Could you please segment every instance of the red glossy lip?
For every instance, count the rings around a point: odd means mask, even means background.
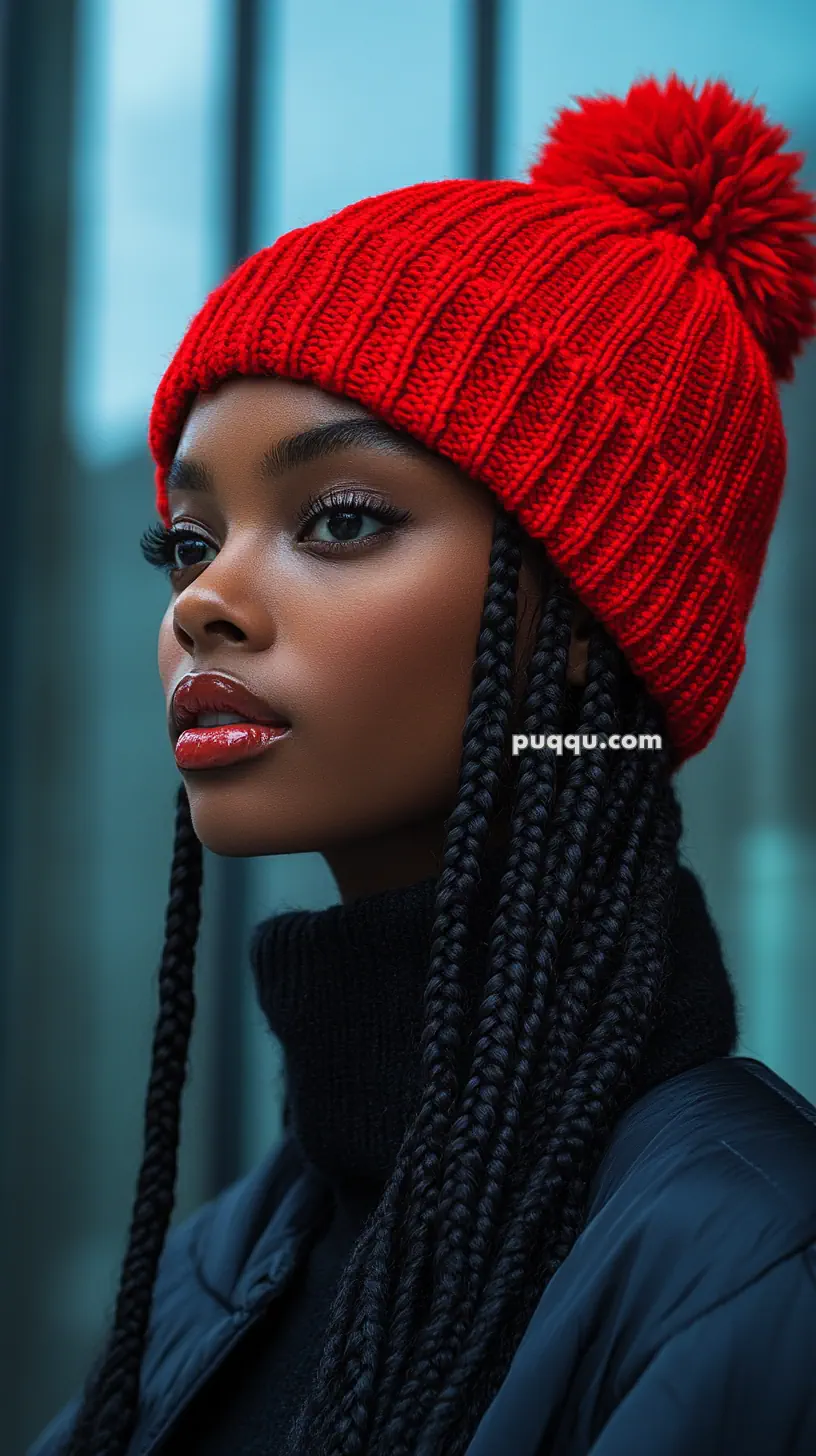
[[[187,674],[181,678],[172,694],[168,716],[169,731],[174,744],[185,730],[194,727],[199,713],[224,712],[232,711],[253,722],[290,728],[290,722],[277,710],[251,692],[240,682],[222,673],[202,672]]]

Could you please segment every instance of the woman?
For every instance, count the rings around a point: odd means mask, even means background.
[[[561,112],[527,182],[440,181],[365,200],[250,257],[205,301],[159,385],[150,423],[160,521],[142,540],[147,558],[169,571],[173,594],[159,634],[159,663],[182,780],[141,1176],[111,1335],[86,1388],[39,1440],[35,1455],[156,1452],[504,1456],[816,1451],[816,1111],[766,1067],[738,1057],[734,996],[699,883],[677,857],[681,826],[672,773],[712,738],[744,662],[744,633],[784,480],[785,443],[776,389],[814,325],[813,199],[797,186],[784,132],[718,82],[695,91],[673,77]],[[251,960],[261,1003],[286,1052],[288,1125],[282,1148],[165,1239],[174,1195],[180,1100],[192,1014],[202,843],[222,855],[321,851],[336,878],[342,902],[321,912],[289,911],[256,927]]]

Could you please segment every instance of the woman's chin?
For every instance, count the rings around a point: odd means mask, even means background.
[[[205,848],[217,855],[233,857],[262,856],[295,853],[314,848],[311,842],[304,842],[303,825],[289,825],[285,816],[278,812],[274,803],[258,803],[257,795],[251,803],[237,803],[229,796],[213,795],[208,788],[191,783],[188,776],[186,783],[192,823],[195,834]]]

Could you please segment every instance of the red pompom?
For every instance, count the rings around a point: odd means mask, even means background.
[[[816,230],[816,198],[793,181],[803,162],[802,154],[780,152],[790,133],[767,122],[764,108],[738,99],[722,80],[705,82],[699,95],[672,73],[663,87],[652,77],[636,82],[623,100],[607,95],[575,99],[580,109],[560,111],[528,176],[533,185],[577,185],[612,194],[644,213],[654,228],[686,235],[696,243],[703,264],[718,268],[728,280],[744,317],[765,349],[777,378],[792,378],[794,357],[816,330],[816,247],[810,237]]]

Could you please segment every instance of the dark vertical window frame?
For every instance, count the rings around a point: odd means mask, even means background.
[[[249,928],[249,863],[245,857],[207,857],[210,902],[214,913],[214,1037],[211,1090],[212,1108],[207,1197],[213,1197],[244,1173],[245,1079],[243,1072],[245,1043],[243,978],[247,971],[247,943]],[[260,53],[261,0],[233,0],[232,80],[230,177],[228,187],[228,269],[238,264],[254,250],[254,218],[256,210]]]
[[[75,84],[74,69],[76,12],[75,0],[5,0],[0,10],[0,414],[3,522],[6,547],[2,574],[4,631],[0,744],[4,774],[0,818],[0,1282],[15,1318],[5,1321],[0,1356],[0,1403],[3,1439],[16,1451],[30,1438],[37,1397],[30,1380],[30,1356],[38,1341],[37,1316],[41,1280],[40,1253],[53,1210],[48,1204],[53,1149],[62,1148],[71,1119],[66,1103],[54,1098],[60,1075],[47,1054],[60,1018],[59,995],[48,998],[48,946],[63,913],[62,887],[51,878],[61,851],[49,839],[58,755],[49,755],[42,726],[53,706],[43,688],[50,683],[70,714],[71,627],[64,619],[63,566],[71,541],[72,466],[62,427]],[[41,1154],[31,1158],[32,1140]]]
[[[501,103],[500,86],[502,71],[502,44],[504,32],[504,6],[501,0],[468,0],[467,9],[470,31],[470,173],[474,178],[487,180],[497,177],[499,166],[499,124]]]

